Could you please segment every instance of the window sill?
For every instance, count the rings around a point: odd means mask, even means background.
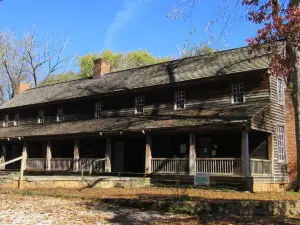
[[[231,102],[232,105],[238,105],[245,104],[247,102]]]
[[[177,109],[173,109],[176,111],[185,110],[187,108],[175,108]]]

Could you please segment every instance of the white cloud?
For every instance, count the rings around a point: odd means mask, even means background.
[[[114,20],[110,25],[107,30],[105,36],[103,49],[111,48],[111,44],[118,34],[118,31],[124,26],[131,20],[135,19],[138,12],[138,11],[143,4],[144,3],[148,2],[150,0],[124,0],[123,3],[122,7],[116,14]]]

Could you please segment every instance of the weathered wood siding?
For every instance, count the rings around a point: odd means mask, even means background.
[[[10,121],[13,121],[15,111],[20,112],[20,125],[24,125],[38,122],[38,110],[42,108],[45,112],[45,123],[55,123],[56,119],[57,107],[64,107],[64,121],[81,120],[94,118],[95,106],[95,101],[103,101],[104,107],[103,117],[134,116],[134,100],[135,96],[145,96],[145,101],[144,114],[149,115],[154,115],[158,113],[166,113],[174,111],[174,91],[184,90],[186,93],[186,109],[197,108],[206,109],[231,105],[231,84],[243,82],[244,84],[246,103],[259,102],[265,102],[269,100],[269,85],[268,78],[261,73],[256,73],[241,74],[226,76],[222,76],[212,79],[177,85],[166,87],[153,88],[148,90],[130,91],[125,94],[100,96],[94,96],[93,98],[83,99],[61,103],[52,103],[33,106],[22,109],[11,109],[0,112],[0,118],[4,118],[4,114],[8,113]]]
[[[270,98],[272,103],[269,108],[259,115],[252,120],[252,128],[255,129],[265,131],[273,134],[273,145],[274,149],[273,153],[274,167],[274,174],[273,181],[278,182],[285,182],[288,180],[287,173],[287,168],[286,164],[280,163],[278,161],[277,134],[276,136],[277,130],[277,125],[285,125],[285,108],[284,104],[278,104],[277,87],[277,78],[271,75],[269,79],[270,81]],[[264,180],[266,178],[261,178]],[[258,179],[260,178],[255,178]]]

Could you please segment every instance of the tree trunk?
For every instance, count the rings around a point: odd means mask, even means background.
[[[293,68],[294,70],[291,74],[291,79],[293,86],[293,92],[292,96],[294,108],[295,118],[296,139],[297,155],[297,178],[295,191],[299,191],[300,187],[300,89],[300,66],[298,62],[299,62],[300,58],[300,53],[292,44],[287,41],[287,52],[290,60],[290,64]]]

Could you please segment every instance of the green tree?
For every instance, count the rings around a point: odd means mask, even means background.
[[[149,65],[166,61],[172,60],[172,57],[156,57],[152,55],[152,54],[145,50],[139,50],[130,52],[126,54],[120,53],[115,53],[110,50],[106,50],[100,53],[91,53],[77,58],[77,62],[80,69],[79,77],[88,77],[92,76],[94,63],[93,62],[95,59],[100,58],[108,60],[111,62],[111,70],[114,71],[129,69],[142,66]]]
[[[216,51],[207,44],[200,44],[198,45],[186,45],[182,48],[183,49],[179,48],[179,53],[181,58],[183,58],[195,56],[204,55],[212,54]]]

